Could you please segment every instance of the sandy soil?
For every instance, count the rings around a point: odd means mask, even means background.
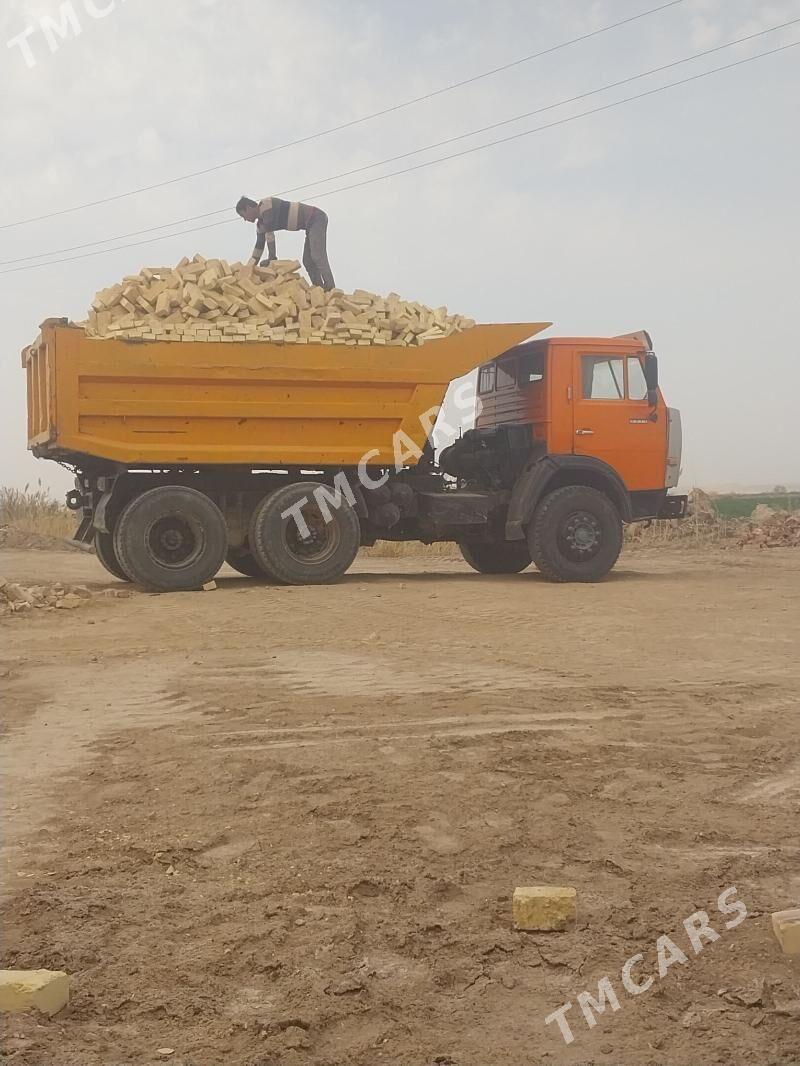
[[[364,560],[339,588],[275,589],[223,574],[217,592],[96,600],[81,610],[9,618],[0,623],[0,681],[3,685],[7,880],[4,966],[63,968],[73,975],[73,1003],[53,1020],[17,1016],[6,1025],[5,1061],[34,1066],[102,1066],[167,1062],[180,1066],[434,1066],[562,1064],[795,1064],[800,1062],[800,963],[783,956],[771,934],[769,912],[800,904],[800,746],[797,704],[800,634],[800,553],[629,552],[610,581],[598,586],[549,586],[532,573],[516,578],[481,577],[443,558]],[[525,884],[573,884],[579,893],[578,927],[562,934],[522,934],[510,925],[513,888]],[[93,558],[80,554],[3,550],[0,574],[14,581],[112,584]],[[656,939],[665,932],[686,955],[645,993],[632,998],[619,979],[625,961],[642,952],[636,979],[655,972]],[[589,1029],[576,997],[608,974],[620,1001]],[[702,908],[721,937],[696,957],[681,922]],[[715,901],[732,885],[749,908],[748,920],[728,931]],[[575,1040],[569,1046],[544,1018],[568,1001]]]

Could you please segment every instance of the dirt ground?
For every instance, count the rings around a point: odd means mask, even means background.
[[[3,1061],[34,1066],[116,1066],[168,1062],[176,1066],[522,1066],[580,1064],[761,1066],[800,1063],[800,961],[783,956],[771,932],[770,912],[800,905],[800,656],[800,552],[634,550],[601,586],[550,586],[536,576],[481,577],[442,557],[363,560],[339,588],[263,587],[227,572],[215,592],[94,600],[79,610],[9,617],[0,623],[0,682],[3,686],[7,880],[4,967],[66,969],[72,976],[73,1002],[53,1020],[18,1015],[6,1023]],[[524,935],[511,927],[511,896],[516,885],[569,884],[579,892],[579,923],[566,933]],[[114,585],[91,555],[2,549],[0,574],[13,581]],[[619,1001],[588,1027],[577,1001],[608,975]],[[701,908],[720,937],[695,956],[682,922]],[[728,930],[717,897],[734,885],[748,919]],[[651,989],[634,997],[622,987],[621,968],[641,952],[634,980],[657,974]],[[658,979],[655,941],[667,933],[684,955]],[[545,1018],[569,1001],[570,1045]]]

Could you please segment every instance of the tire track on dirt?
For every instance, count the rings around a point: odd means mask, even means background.
[[[6,693],[36,704],[37,708],[20,728],[8,734],[0,744],[0,765],[7,797],[14,797],[5,820],[4,849],[10,856],[25,836],[65,806],[55,793],[56,783],[94,755],[91,747],[104,736],[119,731],[167,724],[171,721],[189,722],[199,716],[199,704],[182,696],[168,694],[177,664],[174,660],[147,660],[146,668],[140,661],[114,665],[113,670],[91,669],[84,664],[72,666],[62,664],[37,666],[35,684],[24,677],[6,686]]]

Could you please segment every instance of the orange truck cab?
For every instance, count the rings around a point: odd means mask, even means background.
[[[574,338],[536,339],[520,345],[479,368],[476,427],[440,456],[440,467],[465,485],[510,491],[502,529],[503,549],[496,537],[482,536],[462,544],[468,561],[479,571],[507,571],[515,545],[521,560],[528,552],[546,577],[556,581],[597,580],[613,567],[620,549],[622,524],[655,519],[675,519],[685,517],[688,497],[668,494],[679,482],[683,434],[679,410],[667,407],[658,385],[658,363],[649,334],[643,332],[614,339]]]
[[[469,447],[517,429],[523,452],[529,448],[528,481],[565,484],[579,477],[614,496],[626,521],[683,516],[686,497],[667,496],[668,490],[677,487],[680,474],[682,439],[680,412],[666,406],[658,384],[658,364],[649,335],[644,332],[614,339],[568,338],[536,340],[523,344],[480,368],[478,379],[478,410],[475,433],[466,435]]]

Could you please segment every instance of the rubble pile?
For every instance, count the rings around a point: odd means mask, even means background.
[[[766,505],[759,505],[739,540],[739,547],[752,546],[764,548],[783,547],[800,547],[800,512],[788,512],[776,511]]]
[[[263,268],[196,256],[191,260],[184,258],[176,267],[148,268],[97,294],[87,321],[83,325],[90,337],[140,339],[153,341],[256,342],[365,346],[417,346],[474,327],[473,320],[449,313],[445,307],[434,309],[401,299],[395,292],[383,298],[361,289],[346,295],[340,288],[328,292],[312,285],[299,273],[300,265],[296,260],[276,261]]]
[[[34,586],[25,586],[10,582],[0,577],[0,615],[43,610],[72,609],[82,606],[92,598],[92,592],[84,586],[66,586],[60,583]]]
[[[67,585],[60,583],[50,583],[45,585],[27,586],[10,582],[0,576],[0,617],[37,611],[71,610],[87,605],[92,599],[94,595],[90,589],[81,585]],[[128,596],[132,593],[126,590],[104,589],[100,595],[118,597]]]

